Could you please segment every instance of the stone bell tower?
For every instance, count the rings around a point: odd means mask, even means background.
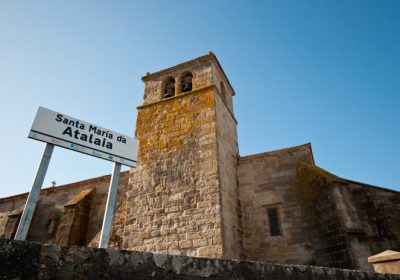
[[[236,122],[233,112],[232,99],[234,92],[216,56],[211,52],[206,55],[154,73],[148,73],[142,79],[145,85],[143,105],[139,106],[136,127],[136,136],[139,142],[138,166],[132,171],[127,196],[127,208],[123,247],[131,250],[194,256],[225,258],[239,258],[241,253],[238,199],[237,165],[238,153]]]

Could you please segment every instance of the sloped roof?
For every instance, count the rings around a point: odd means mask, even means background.
[[[326,178],[330,181],[332,182],[343,183],[347,185],[348,185],[352,184],[370,188],[378,189],[379,190],[392,192],[396,193],[400,193],[400,192],[397,191],[392,189],[376,186],[355,181],[340,177],[329,172],[315,165],[311,165],[303,162],[300,162],[300,164],[306,167],[308,171],[314,173],[314,174],[318,174]]]
[[[314,174],[318,176],[322,176],[328,182],[334,182],[348,184],[348,183],[346,180],[339,177],[315,165],[311,165],[307,163],[303,162],[299,162],[299,168],[302,168],[308,173]]]

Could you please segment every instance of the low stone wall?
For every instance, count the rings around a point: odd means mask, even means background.
[[[349,279],[365,280],[374,279],[400,279],[400,275],[389,275],[358,271],[297,265],[276,265],[264,263],[198,258],[134,252],[112,249],[99,249],[87,247],[62,247],[55,245],[48,245],[0,239],[0,279],[134,279],[223,279],[311,279],[320,280],[338,279],[342,280]]]

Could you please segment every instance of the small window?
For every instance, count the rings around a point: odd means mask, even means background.
[[[278,215],[278,208],[269,208],[268,210],[268,214],[270,231],[270,235],[273,236],[277,236],[282,235],[281,231],[280,226]]]
[[[59,223],[59,219],[55,216],[50,216],[48,220],[47,227],[47,232],[48,238],[53,237],[54,237],[57,231],[57,228]]]
[[[379,237],[383,237],[387,236],[386,230],[385,229],[384,224],[381,220],[380,222],[377,222],[375,223],[378,234]]]
[[[172,78],[168,78],[166,81],[163,92],[163,97],[165,98],[170,97],[175,95],[175,79],[171,77]]]
[[[187,92],[192,90],[192,83],[193,75],[189,73],[182,77],[181,84],[181,92]]]

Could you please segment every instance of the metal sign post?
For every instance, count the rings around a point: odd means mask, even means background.
[[[118,184],[121,166],[120,163],[115,162],[113,167],[113,171],[110,182],[108,195],[107,200],[106,207],[104,215],[99,244],[99,248],[107,248],[110,235],[115,206],[117,193],[118,189]]]
[[[50,143],[47,143],[34,181],[22,214],[19,225],[16,232],[15,240],[25,240],[28,233],[29,228],[33,215],[40,193],[46,173],[48,167],[50,162],[51,157],[54,147],[54,145]]]

